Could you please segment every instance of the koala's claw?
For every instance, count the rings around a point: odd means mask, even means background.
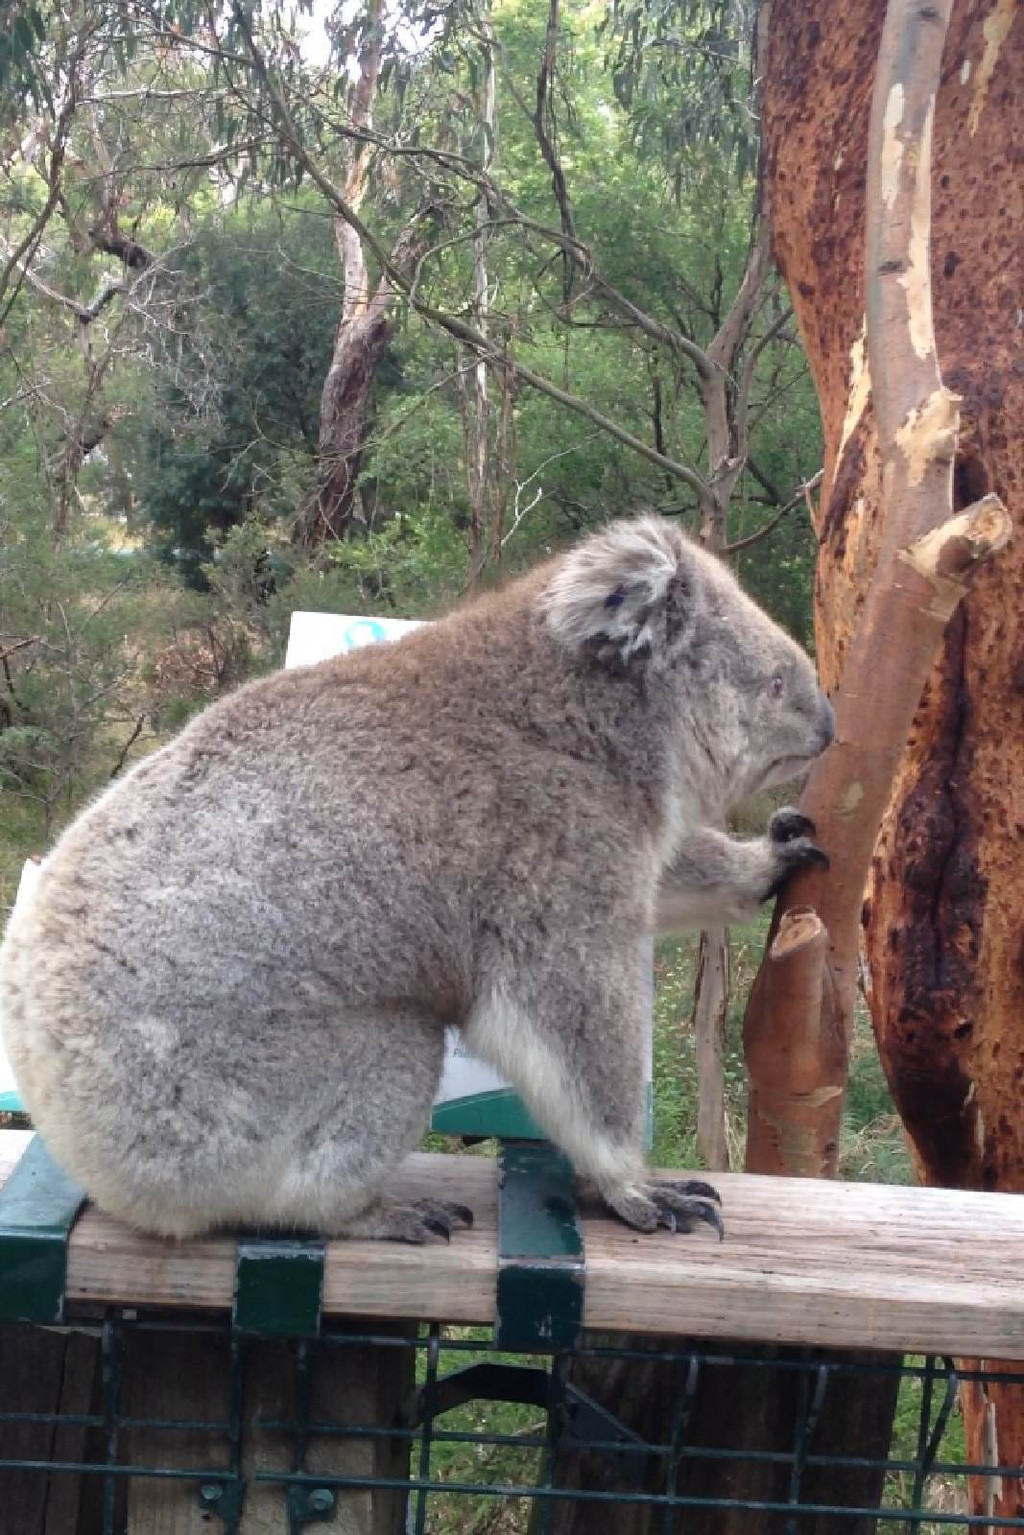
[[[694,1181],[651,1184],[648,1191],[658,1210],[658,1225],[667,1227],[671,1232],[686,1232],[694,1229],[695,1224],[702,1221],[717,1231],[719,1241],[724,1240],[724,1224],[720,1211],[721,1200],[718,1192],[706,1183]]]
[[[661,1226],[678,1233],[691,1232],[700,1221],[709,1225],[717,1232],[720,1241],[724,1239],[724,1224],[719,1207],[722,1202],[717,1191],[707,1183],[695,1180],[680,1181],[661,1181],[631,1186],[619,1193],[606,1194],[605,1198],[611,1209],[626,1223],[643,1232],[652,1233]]]
[[[812,837],[815,829],[813,821],[793,807],[784,807],[771,816],[768,829],[770,841],[775,844],[788,844],[798,839]]]
[[[412,1208],[420,1217],[425,1230],[449,1243],[454,1230],[471,1228],[473,1224],[473,1213],[467,1206],[453,1202],[429,1199],[412,1201]]]
[[[711,1184],[698,1180],[664,1180],[652,1186],[659,1190],[667,1188],[686,1196],[693,1196],[712,1201],[720,1207],[722,1202],[720,1194]]]
[[[827,869],[829,865],[828,855],[811,840],[815,824],[798,810],[788,807],[775,812],[769,820],[768,835],[774,872],[761,900],[772,899],[795,871],[816,865]]]
[[[379,1240],[391,1240],[416,1245],[423,1245],[438,1241],[450,1242],[453,1231],[473,1227],[473,1213],[467,1206],[452,1202],[426,1198],[403,1203],[382,1198],[340,1228],[338,1235]]]

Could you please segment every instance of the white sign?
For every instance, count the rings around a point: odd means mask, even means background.
[[[22,1107],[13,1071],[0,1036],[0,1111],[20,1111]],[[42,867],[41,862],[34,859],[28,859],[23,867],[13,909],[16,910],[27,903],[36,884]]]
[[[289,668],[313,664],[366,645],[397,638],[423,625],[421,621],[297,611],[292,614],[284,667]]]

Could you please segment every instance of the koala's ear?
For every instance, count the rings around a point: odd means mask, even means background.
[[[680,533],[660,517],[649,516],[617,522],[581,543],[558,566],[541,599],[548,627],[569,650],[589,652],[602,662],[621,665],[634,661],[654,661],[672,645],[686,624],[692,590],[692,555]]]

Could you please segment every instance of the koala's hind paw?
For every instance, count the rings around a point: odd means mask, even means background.
[[[455,1230],[472,1228],[473,1212],[464,1205],[443,1200],[421,1199],[403,1203],[379,1198],[365,1210],[342,1226],[337,1235],[368,1239],[397,1241],[415,1245],[422,1245],[439,1241],[449,1242]]]
[[[710,1184],[695,1180],[680,1181],[658,1181],[629,1185],[621,1190],[604,1192],[605,1203],[627,1224],[648,1234],[663,1226],[674,1232],[689,1232],[702,1222],[708,1224],[716,1231],[720,1240],[724,1239],[724,1225],[719,1207],[722,1202],[718,1193]]]

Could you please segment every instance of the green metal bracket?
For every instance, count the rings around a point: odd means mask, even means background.
[[[197,1495],[199,1504],[204,1514],[214,1515],[222,1520],[225,1526],[226,1535],[235,1535],[241,1515],[244,1492],[244,1483],[239,1479],[232,1480],[206,1481],[199,1486]]]
[[[512,1089],[503,1088],[470,1095],[436,1104],[432,1110],[431,1127],[434,1132],[485,1138],[496,1137],[519,1140],[542,1140],[544,1134],[535,1124],[519,1097]]]
[[[322,1239],[297,1237],[273,1238],[244,1237],[238,1240],[232,1325],[237,1331],[266,1338],[315,1337],[320,1333],[324,1270],[326,1247]]]
[[[53,1160],[38,1134],[31,1141],[0,1193],[0,1320],[36,1323],[54,1323],[62,1321],[67,1269],[67,1247],[71,1230],[86,1197],[83,1191]]]
[[[582,1326],[585,1269],[583,1239],[572,1183],[572,1169],[565,1157],[548,1144],[502,1143],[499,1159],[497,1310],[495,1328],[495,1347],[506,1352],[556,1352],[574,1346]]]
[[[290,1535],[296,1535],[306,1525],[314,1523],[326,1523],[335,1521],[338,1505],[337,1492],[333,1488],[298,1484],[288,1488],[287,1503]]]

